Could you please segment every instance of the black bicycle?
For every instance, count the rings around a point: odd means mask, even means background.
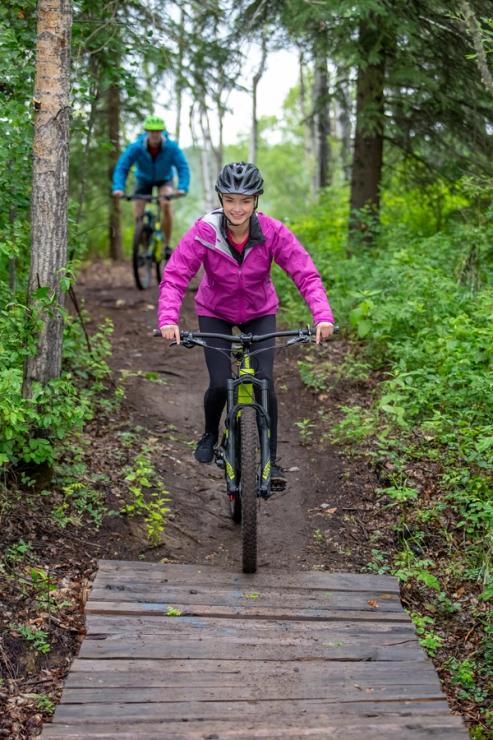
[[[142,219],[136,220],[132,248],[132,263],[135,282],[138,289],[143,290],[147,289],[151,286],[153,273],[155,273],[157,284],[161,283],[162,265],[168,260],[171,253],[163,252],[162,236],[160,218],[161,220],[160,204],[162,200],[170,201],[182,196],[173,193],[169,195],[126,195],[125,200],[142,200],[157,206],[155,212],[150,208],[146,208]]]
[[[215,450],[215,462],[224,471],[232,518],[235,523],[241,523],[243,573],[254,573],[257,567],[257,504],[260,499],[268,499],[275,490],[271,476],[270,431],[270,420],[268,410],[268,380],[256,378],[251,360],[254,355],[266,350],[266,348],[253,349],[254,344],[279,337],[290,337],[286,343],[275,348],[279,349],[312,341],[316,330],[309,328],[297,330],[282,331],[261,335],[246,334],[232,335],[202,332],[182,331],[180,335],[184,347],[205,346],[230,355],[229,351],[206,344],[207,339],[221,339],[231,343],[233,357],[236,367],[227,383],[227,403],[224,433],[220,443]],[[156,330],[155,335],[160,337],[160,332]]]

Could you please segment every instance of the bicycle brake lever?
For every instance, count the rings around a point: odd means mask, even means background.
[[[293,345],[297,343],[305,343],[313,341],[312,337],[304,335],[302,336],[297,336],[287,341],[286,346],[289,346]]]
[[[182,339],[181,345],[187,348],[192,348],[195,346],[207,346],[205,341],[195,338],[191,339]],[[176,344],[176,342],[173,343]]]

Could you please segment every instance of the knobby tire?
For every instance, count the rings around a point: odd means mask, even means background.
[[[134,277],[137,288],[141,290],[145,290],[150,286],[152,279],[152,266],[146,258],[149,242],[149,233],[145,227],[143,222],[136,224],[134,235],[132,254],[132,261]]]
[[[241,435],[241,515],[242,549],[243,573],[255,573],[257,568],[257,465],[258,435],[256,412],[254,408],[246,406],[241,411],[240,425]]]
[[[156,249],[155,258],[155,264],[156,276],[157,284],[160,285],[162,276],[162,271],[163,263],[161,259],[160,248],[160,244],[157,250]]]

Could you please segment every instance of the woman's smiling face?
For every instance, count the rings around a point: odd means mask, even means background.
[[[248,222],[254,211],[255,207],[256,196],[251,195],[231,194],[223,194],[222,198],[223,202],[223,207],[224,213],[228,221],[234,226],[240,226]]]

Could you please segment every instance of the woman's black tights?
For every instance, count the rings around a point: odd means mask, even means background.
[[[231,376],[230,343],[217,339],[208,339],[208,344],[212,347],[222,348],[227,355],[205,347],[205,357],[210,379],[209,386],[204,397],[205,421],[205,431],[217,437],[221,417],[227,398],[227,381]],[[254,345],[255,350],[260,349],[265,350],[252,357],[252,361],[255,371],[255,376],[260,379],[267,379],[269,383],[268,403],[271,426],[270,446],[272,459],[276,460],[277,444],[277,400],[274,388],[273,370],[275,340],[271,339]],[[266,315],[237,326],[242,333],[264,334],[276,331],[276,315]],[[208,332],[226,334],[231,334],[235,325],[224,320],[211,317],[199,316],[199,327],[201,332]]]

